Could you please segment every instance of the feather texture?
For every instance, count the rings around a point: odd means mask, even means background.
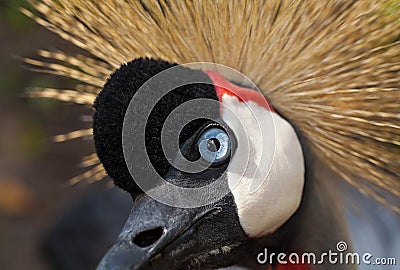
[[[385,190],[400,198],[400,8],[388,8],[397,1],[342,0],[324,1],[316,0],[294,1],[285,0],[233,1],[218,0],[189,1],[83,0],[30,0],[36,14],[26,10],[22,12],[75,45],[89,52],[94,57],[82,56],[72,56],[64,52],[39,51],[44,60],[25,59],[28,64],[44,72],[73,78],[84,84],[70,90],[38,89],[32,92],[32,96],[51,98],[83,104],[91,104],[109,75],[122,64],[138,57],[160,58],[170,62],[183,63],[204,61],[227,65],[245,74],[261,89],[278,112],[286,118],[304,134],[312,148],[344,179],[383,203],[390,204],[376,188]],[[100,169],[96,168],[85,176],[100,178]],[[395,202],[391,207],[400,212]]]

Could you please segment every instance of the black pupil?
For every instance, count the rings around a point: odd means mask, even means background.
[[[214,138],[212,138],[207,141],[207,149],[212,152],[216,152],[218,151],[220,147],[220,143],[218,139]]]

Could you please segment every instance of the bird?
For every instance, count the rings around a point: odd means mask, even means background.
[[[400,147],[398,102],[400,95],[400,10],[394,1],[285,1],[199,1],[43,0],[30,2],[36,13],[22,8],[23,13],[85,51],[88,55],[72,55],[67,52],[40,50],[41,60],[26,58],[25,63],[42,72],[68,77],[81,82],[73,89],[35,88],[28,94],[33,97],[50,98],[94,107],[93,128],[56,136],[56,142],[93,135],[96,153],[83,158],[83,165],[95,167],[70,180],[72,184],[84,180],[97,181],[109,175],[116,186],[132,195],[134,205],[126,223],[113,246],[100,262],[97,269],[215,269],[227,267],[254,269],[355,269],[355,264],[307,263],[292,263],[290,255],[283,259],[278,254],[292,254],[296,258],[313,252],[318,257],[328,250],[340,251],[339,244],[351,243],[346,224],[339,184],[343,180],[393,210],[399,212]],[[169,123],[172,129],[163,129]],[[185,110],[179,111],[186,104]]]

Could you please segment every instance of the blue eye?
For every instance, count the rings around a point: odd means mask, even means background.
[[[223,129],[219,128],[211,128],[204,131],[200,136],[197,143],[198,145],[199,152],[202,158],[207,161],[211,163],[216,164],[227,160],[231,154],[231,142],[229,137],[227,133]]]

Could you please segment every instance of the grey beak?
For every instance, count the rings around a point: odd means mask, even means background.
[[[174,262],[164,258],[163,252],[173,243],[175,245],[179,244],[180,239],[184,235],[190,234],[197,221],[212,211],[204,209],[187,209],[177,208],[165,205],[154,200],[147,196],[143,196],[138,200],[135,203],[126,223],[115,244],[106,254],[98,266],[96,270],[106,270],[157,269],[163,269],[170,268]]]

